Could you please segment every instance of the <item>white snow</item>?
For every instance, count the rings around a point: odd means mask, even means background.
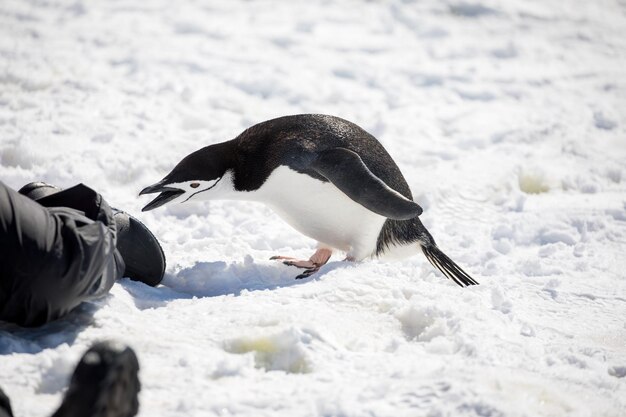
[[[67,187],[81,181],[99,190],[112,205],[127,210],[144,221],[161,240],[169,261],[164,285],[154,289],[125,279],[114,286],[111,295],[39,330],[0,325],[0,385],[12,398],[16,416],[48,416],[59,403],[75,363],[93,341],[110,337],[131,344],[141,361],[141,416],[492,416],[620,416],[626,413],[626,4],[621,0],[575,1],[514,0],[334,1],[167,1],[3,0],[0,4],[0,180],[15,188],[37,179]],[[332,114],[351,120],[377,136],[400,166],[424,212],[422,219],[444,251],[482,284],[462,290],[433,270],[421,254],[401,262],[342,263],[340,253],[312,279],[294,281],[297,270],[268,260],[274,254],[308,257],[315,249],[314,242],[296,232],[260,203],[222,201],[172,206],[145,213],[139,211],[149,200],[137,192],[161,179],[183,156],[204,146],[230,139],[252,124],[281,115],[312,112]]]

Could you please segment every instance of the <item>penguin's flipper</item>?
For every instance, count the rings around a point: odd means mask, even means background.
[[[317,153],[317,157],[308,167],[327,179],[351,199],[371,211],[385,217],[396,220],[407,220],[419,216],[422,212],[422,208],[416,203],[408,199],[389,187],[379,178],[372,173],[357,153],[345,148],[338,147]]]

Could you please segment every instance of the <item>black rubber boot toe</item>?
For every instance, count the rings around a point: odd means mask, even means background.
[[[122,256],[126,265],[124,276],[151,286],[156,286],[162,281],[165,271],[166,265],[166,261],[164,253],[157,239],[143,223],[126,213],[114,210],[114,217],[117,229],[117,243],[116,247]]]

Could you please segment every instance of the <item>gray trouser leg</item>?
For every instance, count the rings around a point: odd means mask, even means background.
[[[115,226],[110,209],[104,200],[90,188],[80,185],[40,200],[41,204],[25,197],[0,182],[0,320],[11,322],[24,326],[40,325],[60,317],[73,309],[82,302],[106,294],[124,271],[124,262],[115,248]],[[45,208],[42,204],[56,207]]]

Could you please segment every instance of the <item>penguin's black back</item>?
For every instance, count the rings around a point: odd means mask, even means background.
[[[409,199],[413,199],[409,186],[395,162],[377,139],[354,123],[334,116],[314,114],[303,114],[277,118],[260,123],[249,128],[234,139],[235,176],[234,181],[235,189],[241,191],[251,191],[259,188],[277,167],[285,165],[299,172],[325,182],[329,181],[308,167],[320,152],[337,147],[346,148],[358,154],[370,171],[393,189]],[[407,220],[386,220],[378,237],[376,253],[381,254],[391,245],[418,242],[423,246],[430,247],[436,244],[418,217]]]
[[[236,144],[235,179],[235,189],[242,191],[250,191],[260,188],[273,170],[281,165],[285,165],[296,171],[326,182],[329,181],[307,166],[317,157],[317,153],[339,147],[348,149],[358,154],[370,171],[393,189],[408,198],[412,199],[411,191],[400,170],[391,157],[377,139],[355,124],[335,116],[312,114],[303,114],[277,118],[254,125],[243,132],[233,140]]]

